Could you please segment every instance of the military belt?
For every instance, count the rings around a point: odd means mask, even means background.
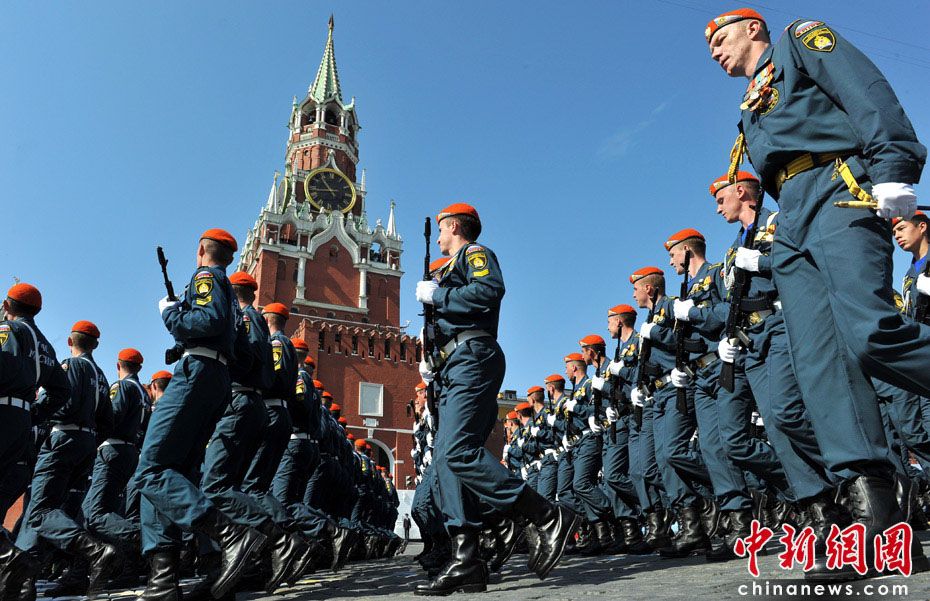
[[[710,352],[700,357],[693,361],[694,365],[700,369],[707,367],[717,362],[719,358],[716,352]]]
[[[290,436],[290,440],[306,440],[316,442],[316,441],[309,433],[301,432],[293,432]]]
[[[31,409],[31,402],[26,400],[12,397],[0,397],[0,405],[5,405],[19,408],[28,411]]]
[[[832,163],[838,158],[844,158],[856,153],[853,151],[840,151],[842,152],[818,153],[806,153],[799,156],[788,163],[776,172],[775,179],[776,189],[779,192],[786,181],[799,174],[817,167]]]
[[[258,393],[259,391],[257,388],[245,386],[237,385],[233,385],[230,390],[234,393],[240,393],[244,392],[251,393]]]
[[[661,389],[668,385],[671,381],[671,375],[667,374],[661,378],[655,380],[653,385],[656,390]]]
[[[184,356],[196,356],[208,358],[216,360],[220,362],[224,365],[227,365],[227,358],[219,351],[205,347],[198,346],[196,347],[186,348],[184,352]]]
[[[92,435],[96,431],[92,428],[76,425],[78,424],[56,424],[51,427],[52,431],[64,432],[77,431],[91,433]]]
[[[114,438],[107,438],[100,446],[106,445],[111,446],[119,444],[126,445],[131,445],[131,443],[122,439]]]
[[[493,337],[489,333],[479,330],[466,330],[466,331],[459,333],[443,345],[440,349],[440,356],[441,362],[444,362],[452,353],[457,347],[470,340],[483,337]]]
[[[286,403],[282,399],[276,398],[267,398],[263,400],[267,408],[268,407],[286,407]]]
[[[781,311],[782,307],[781,301],[776,300],[771,303],[771,309],[756,311],[750,313],[747,317],[749,323],[753,325],[762,321],[777,312]]]
[[[557,460],[559,452],[555,449],[547,449],[544,451],[544,455],[551,457]]]

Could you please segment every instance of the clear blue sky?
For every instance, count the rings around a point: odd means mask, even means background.
[[[562,366],[561,359],[585,333],[606,333],[606,308],[632,299],[628,273],[647,264],[667,265],[661,242],[678,228],[697,227],[709,238],[711,258],[718,257],[736,233],[716,216],[706,186],[725,169],[745,80],[729,80],[709,58],[702,33],[708,19],[740,4],[698,0],[668,0],[651,2],[275,2],[60,3],[7,2],[0,11],[0,137],[0,169],[4,232],[0,240],[0,286],[5,290],[15,276],[40,286],[46,301],[38,323],[64,356],[69,326],[77,319],[93,319],[103,331],[98,357],[112,379],[117,349],[135,345],[146,355],[145,376],[160,368],[163,348],[169,341],[155,307],[163,292],[153,250],[157,243],[167,248],[177,285],[189,278],[197,237],[207,226],[226,227],[242,240],[264,201],[275,169],[281,169],[292,95],[302,98],[318,67],[330,12],[335,12],[336,53],[345,99],[355,95],[361,124],[361,167],[367,168],[369,218],[386,217],[389,199],[396,198],[400,232],[405,236],[402,318],[417,321],[413,289],[422,267],[422,217],[453,201],[467,201],[479,208],[484,226],[483,241],[500,255],[508,288],[502,315],[501,342],[509,358],[505,386],[522,391]],[[790,0],[766,5],[743,3],[761,10],[775,33],[800,16],[825,20],[871,56],[888,77],[925,142],[930,136],[930,45],[926,31],[930,9],[920,2],[818,2]],[[903,273],[907,257],[897,252],[898,273]]]

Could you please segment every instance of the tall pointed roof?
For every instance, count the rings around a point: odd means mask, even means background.
[[[342,105],[342,97],[335,57],[333,39],[334,19],[331,14],[329,21],[329,28],[327,41],[324,50],[323,56],[314,81],[308,90],[309,96],[319,103],[325,102],[334,98]]]
[[[390,210],[387,228],[386,233],[390,236],[396,236],[397,234],[395,216],[395,203],[393,198],[390,203]]]

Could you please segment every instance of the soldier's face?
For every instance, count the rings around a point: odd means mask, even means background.
[[[736,77],[749,76],[756,65],[749,65],[751,53],[751,45],[752,41],[748,34],[748,21],[741,21],[722,28],[715,33],[711,40],[709,47],[712,57],[730,77]]]
[[[649,293],[647,285],[642,283],[640,280],[633,284],[633,298],[639,308],[644,308],[648,307],[649,297]]]
[[[739,220],[739,216],[741,209],[741,203],[739,198],[738,189],[739,185],[736,184],[725,187],[716,194],[716,212],[724,218],[729,223],[734,223]]]
[[[896,242],[902,250],[909,252],[919,248],[919,244],[926,233],[926,226],[922,224],[918,226],[907,220],[903,220],[893,227],[893,234]]]
[[[620,329],[620,320],[619,315],[610,315],[607,320],[608,330],[612,338],[616,338]]]
[[[684,270],[684,262],[685,252],[687,249],[687,245],[679,243],[674,246],[669,251],[669,264],[675,271],[679,275],[683,274]]]
[[[448,255],[451,248],[452,238],[453,220],[447,218],[440,221],[438,228],[439,228],[439,235],[437,243],[441,251],[444,255]]]

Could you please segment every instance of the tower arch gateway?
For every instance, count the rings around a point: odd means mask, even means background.
[[[318,367],[316,376],[341,406],[351,431],[371,441],[401,487],[415,471],[409,459],[412,442],[411,420],[404,409],[420,379],[413,351],[418,343],[399,322],[403,243],[395,224],[395,204],[385,192],[378,202],[389,213],[386,228],[380,219],[368,219],[370,205],[364,169],[358,177],[360,126],[354,98],[345,102],[335,56],[334,21],[330,19],[321,61],[305,94],[293,98],[283,165],[277,165],[270,190],[255,222],[246,234],[238,269],[252,274],[258,283],[257,305],[280,302],[293,309],[285,331],[306,340]],[[352,338],[357,339],[357,352],[352,352]]]

